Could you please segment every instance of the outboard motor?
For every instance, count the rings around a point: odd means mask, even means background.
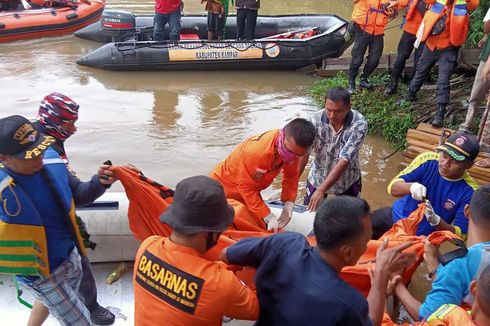
[[[137,33],[136,28],[135,16],[131,12],[123,10],[104,10],[102,14],[101,21],[100,29],[102,34],[106,35],[111,37],[113,42],[119,41],[123,41],[129,39],[134,39]]]

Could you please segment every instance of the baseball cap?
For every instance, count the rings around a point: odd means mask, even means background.
[[[19,115],[14,115],[0,119],[0,154],[12,156],[19,159],[32,159],[41,155],[51,145],[56,141],[53,137],[44,135],[37,131],[30,121]]]
[[[479,150],[479,144],[477,138],[473,135],[467,132],[461,131],[455,133],[448,137],[446,141],[435,149],[446,152],[451,158],[457,161],[474,160],[478,156]]]

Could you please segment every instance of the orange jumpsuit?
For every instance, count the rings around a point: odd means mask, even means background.
[[[200,326],[221,326],[223,315],[238,319],[257,320],[259,311],[259,306],[255,292],[245,286],[241,282],[231,271],[227,270],[224,263],[206,260],[194,249],[173,243],[167,238],[156,236],[151,236],[142,243],[136,255],[133,280],[135,299],[135,326],[149,325]]]
[[[279,134],[280,129],[275,129],[250,138],[239,144],[227,158],[216,166],[209,177],[217,180],[223,185],[227,198],[235,199],[245,204],[250,211],[257,219],[261,219],[267,216],[270,212],[270,210],[261,197],[260,191],[268,187],[279,173],[283,170],[282,189],[281,201],[295,201],[297,194],[299,175],[299,158],[288,164],[283,163],[277,151],[276,145],[276,140]]]

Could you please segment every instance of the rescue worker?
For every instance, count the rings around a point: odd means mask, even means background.
[[[368,57],[361,76],[360,87],[370,90],[374,87],[369,83],[368,78],[374,71],[378,65],[383,51],[384,33],[384,29],[388,22],[388,18],[394,16],[396,12],[394,7],[397,1],[379,0],[354,0],[354,5],[352,19],[354,22],[354,43],[351,54],[352,58],[349,69],[349,91],[352,95],[356,88],[356,79],[359,69],[363,62],[365,53],[369,49]]]
[[[64,142],[77,131],[75,124],[78,119],[78,115],[79,105],[70,98],[60,93],[54,92],[44,97],[40,104],[36,120],[33,124],[38,131],[44,134],[54,137],[55,141],[51,147],[55,150],[66,163],[68,168],[78,180],[78,178],[68,165],[68,158],[64,146]],[[90,262],[86,256],[81,256],[82,270],[82,276],[79,289],[79,295],[82,301],[89,311],[92,323],[99,325],[112,325],[116,317],[111,312],[98,304],[97,299],[97,290],[94,276],[90,264]],[[28,322],[28,326],[32,326],[41,325],[49,315],[49,311],[37,300],[33,305],[30,318]],[[85,231],[85,226],[81,220],[81,229]],[[85,239],[83,231],[81,236]],[[98,176],[93,177],[98,179]]]
[[[300,175],[299,166],[299,159],[305,154],[312,144],[315,138],[315,128],[311,122],[301,118],[297,118],[287,123],[284,128],[271,130],[250,138],[239,144],[227,158],[216,166],[210,176],[218,181],[223,185],[227,198],[238,200],[245,205],[256,220],[258,225],[267,226],[267,230],[276,230],[285,226],[291,219],[295,199],[297,195],[298,183]],[[260,191],[268,187],[282,170],[283,171],[281,200],[286,203],[279,219],[273,214],[261,197]]]
[[[416,34],[428,6],[424,0],[399,0],[397,6],[398,10],[408,6],[404,19],[403,32],[398,45],[398,54],[391,72],[390,80],[384,94],[388,96],[394,94],[397,90],[399,81],[403,73],[407,59],[409,58],[414,48],[414,43],[416,39]],[[410,77],[411,81],[415,74],[417,63],[423,50],[424,44],[421,44],[415,51],[413,66]]]
[[[221,233],[227,229],[234,219],[234,209],[228,204],[222,187],[217,181],[205,176],[195,176],[180,181],[176,187],[173,202],[161,216],[160,220],[173,228],[170,237],[152,236],[143,241],[137,253],[135,260],[133,281],[135,301],[135,325],[140,326],[162,323],[166,325],[181,326],[197,325],[202,326],[210,326],[221,325],[223,315],[239,319],[254,320],[258,318],[258,302],[255,292],[248,288],[221,262],[210,261],[200,257],[203,253],[215,246]]]
[[[109,166],[103,165],[99,169],[96,177],[87,182],[82,182],[69,172],[66,165],[56,152],[50,148],[54,141],[53,137],[39,133],[29,121],[21,116],[15,115],[0,119],[0,160],[4,164],[0,166],[0,218],[2,226],[0,230],[1,247],[3,255],[0,259],[0,269],[2,273],[16,274],[16,278],[19,284],[45,305],[62,325],[91,325],[90,314],[78,295],[78,290],[82,273],[80,256],[85,254],[79,227],[76,222],[74,205],[88,205],[104,193],[106,188],[115,181]],[[19,256],[19,247],[23,247],[21,252],[24,254]],[[7,256],[18,257],[13,259]]]
[[[419,60],[415,75],[410,84],[408,93],[405,97],[406,101],[412,102],[416,100],[416,95],[422,86],[434,64],[437,62],[439,68],[436,93],[437,111],[431,124],[435,127],[439,128],[443,126],[446,108],[450,101],[450,77],[456,65],[459,48],[465,42],[469,28],[469,12],[475,10],[478,6],[480,0],[426,0],[427,3],[431,4],[431,8],[425,13],[423,20],[417,32],[416,47],[422,42],[426,43]]]
[[[426,219],[419,224],[416,235],[426,235],[439,230],[448,230],[463,237],[467,234],[468,220],[464,215],[464,206],[469,203],[477,185],[474,179],[466,171],[471,168],[479,152],[479,146],[476,137],[468,133],[458,132],[449,137],[444,144],[438,147],[436,152],[426,152],[419,155],[388,184],[388,193],[393,196],[401,198],[394,202],[393,206],[379,209],[371,214],[373,229],[373,238],[377,239],[387,231],[397,221],[408,216],[417,208],[419,203],[426,200],[428,208],[425,212]]]
[[[426,245],[424,257],[428,266],[432,266],[428,275],[433,279],[432,288],[426,296],[422,304],[411,295],[406,286],[400,282],[395,285],[395,294],[414,320],[421,320],[428,317],[441,306],[445,304],[459,305],[472,303],[470,293],[472,288],[471,281],[478,278],[480,267],[488,264],[482,256],[485,248],[490,248],[490,184],[478,188],[475,192],[469,205],[465,205],[465,214],[469,221],[468,239],[466,244],[468,247],[467,252],[443,264],[438,264],[437,248],[426,241]],[[485,300],[479,303],[489,303],[487,290]],[[485,310],[488,317],[489,310],[487,305]],[[467,325],[462,323],[454,325]],[[435,261],[436,263],[429,263]]]

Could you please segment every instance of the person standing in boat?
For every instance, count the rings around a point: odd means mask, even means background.
[[[398,45],[398,53],[393,67],[391,73],[390,80],[385,91],[385,95],[388,96],[394,94],[397,90],[399,81],[403,73],[407,59],[409,58],[414,48],[414,43],[416,40],[416,34],[428,6],[425,0],[400,0],[397,5],[397,9],[400,10],[401,8],[408,7],[404,19],[403,32]],[[413,66],[410,77],[410,81],[414,77],[418,61],[422,52],[425,43],[421,43],[415,51]]]
[[[388,184],[388,194],[401,198],[393,203],[393,207],[386,207],[375,211],[371,216],[373,227],[373,238],[377,239],[387,231],[397,221],[408,216],[417,208],[419,203],[426,201],[427,207],[424,220],[419,224],[416,235],[426,235],[439,230],[447,230],[465,238],[468,228],[468,220],[465,215],[465,206],[469,204],[477,184],[467,171],[472,165],[479,152],[479,145],[475,135],[463,132],[457,132],[449,137],[442,146],[437,147],[437,152],[426,152],[419,155]]]
[[[237,34],[237,39],[251,40],[255,38],[255,31],[258,12],[260,8],[260,0],[236,0],[235,3],[236,10]]]
[[[62,94],[54,92],[48,95],[41,101],[36,120],[33,124],[38,131],[44,134],[54,137],[55,141],[51,146],[66,163],[67,167],[76,179],[78,179],[72,170],[69,168],[67,155],[64,146],[64,142],[77,131],[75,124],[78,119],[78,115],[79,105],[70,98]],[[97,299],[97,290],[94,276],[87,256],[81,257],[82,271],[82,276],[79,289],[79,296],[84,304],[90,312],[90,318],[93,323],[99,325],[109,325],[114,322],[115,316],[109,311],[98,304]],[[28,326],[41,325],[50,313],[38,300],[33,306]],[[80,220],[80,229],[85,230],[84,223]],[[99,179],[96,174],[92,179]]]
[[[184,5],[183,0],[156,0],[155,5],[154,26],[153,37],[154,41],[164,41],[164,32],[165,26],[168,22],[169,28],[169,39],[172,41],[177,41],[180,39],[181,21],[181,13],[183,9]]]
[[[431,4],[431,8],[425,14],[422,22],[417,33],[415,47],[425,41],[425,46],[420,57],[415,75],[410,83],[407,95],[405,97],[405,101],[412,102],[416,101],[416,95],[429,75],[431,68],[438,62],[438,74],[436,95],[437,111],[431,123],[435,127],[443,127],[446,109],[450,101],[450,77],[456,67],[459,48],[463,45],[466,39],[469,28],[469,16],[471,11],[475,10],[478,6],[480,0],[426,0],[427,3]]]
[[[51,136],[45,135],[36,130],[30,121],[20,115],[15,115],[0,119],[0,167],[1,202],[0,209],[2,252],[7,256],[18,257],[14,260],[1,258],[2,273],[16,274],[16,278],[19,284],[45,305],[62,325],[92,325],[90,314],[79,296],[79,287],[82,274],[81,259],[86,253],[75,215],[75,205],[87,205],[102,195],[115,180],[109,166],[105,165],[99,167],[97,174],[88,182],[82,182],[72,174],[56,151],[50,147],[56,140]],[[28,260],[30,255],[19,255],[19,246],[24,247],[22,252],[33,252],[32,261]]]
[[[351,109],[350,94],[346,88],[336,87],[328,90],[325,97],[325,108],[316,112],[309,118],[316,130],[316,136],[311,150],[314,154],[314,159],[308,177],[306,185],[306,193],[303,204],[308,206],[311,211],[315,211],[328,194],[356,196],[360,196],[362,186],[359,159],[359,152],[368,131],[368,125],[366,120],[360,112]],[[300,159],[300,175],[302,174],[310,156],[310,151]]]
[[[356,78],[363,62],[365,53],[369,49],[368,57],[361,76],[360,87],[369,90],[373,88],[368,79],[379,64],[379,60],[382,54],[384,45],[384,29],[388,22],[388,18],[394,16],[396,12],[394,7],[398,1],[389,0],[354,0],[354,6],[352,16],[354,23],[354,43],[351,53],[352,57],[349,69],[349,92],[354,93],[356,89]]]
[[[205,176],[195,176],[180,181],[176,186],[173,202],[160,217],[161,222],[171,226],[172,232],[169,237],[151,236],[144,240],[138,250],[135,260],[133,278],[135,309],[135,326],[160,325],[185,326],[198,325],[202,326],[221,325],[224,314],[232,318],[254,320],[258,319],[259,307],[255,291],[245,286],[222,262],[210,261],[201,256],[216,245],[221,233],[225,231],[233,222],[235,213],[233,207],[228,204],[222,187],[217,181]]]
[[[224,37],[225,21],[225,7],[221,0],[201,0],[201,3],[206,3],[205,10],[208,12],[207,16],[207,20],[208,40],[212,40],[216,38],[221,41]]]
[[[268,230],[276,230],[283,227],[290,221],[297,193],[299,177],[299,160],[309,149],[315,139],[315,128],[310,121],[300,118],[296,118],[288,123],[281,129],[274,129],[252,137],[239,144],[227,158],[216,166],[209,177],[219,181],[223,185],[227,198],[238,200],[246,206],[256,220],[257,225],[261,225]],[[260,192],[272,184],[281,171],[283,171],[281,200],[285,203],[284,208],[279,218],[273,214],[262,198]]]

